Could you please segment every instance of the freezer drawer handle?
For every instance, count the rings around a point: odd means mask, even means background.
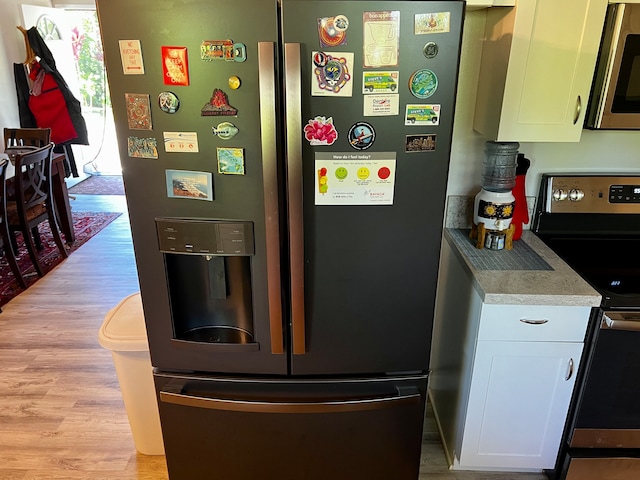
[[[356,400],[320,402],[266,402],[208,398],[173,392],[160,391],[160,398],[161,402],[190,407],[227,411],[253,412],[258,413],[300,413],[304,414],[319,413],[332,413],[345,412],[368,411],[389,408],[421,401],[421,393],[416,393],[380,398]]]

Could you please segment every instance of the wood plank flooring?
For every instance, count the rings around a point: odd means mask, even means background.
[[[139,455],[135,449],[110,352],[99,346],[97,336],[106,312],[125,296],[139,290],[124,196],[77,195],[71,203],[74,211],[123,211],[122,215],[29,289],[4,306],[0,318],[0,480],[167,480],[165,457]],[[420,480],[546,480],[544,475],[480,472],[454,472],[448,470],[433,416],[426,417]]]

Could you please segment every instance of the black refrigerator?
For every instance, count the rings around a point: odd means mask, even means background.
[[[170,479],[414,479],[418,478],[435,294],[449,162],[464,1],[142,0],[97,0],[98,12],[168,466]]]

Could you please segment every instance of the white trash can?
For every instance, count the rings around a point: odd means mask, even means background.
[[[141,298],[138,292],[125,298],[107,313],[99,333],[99,342],[102,347],[111,351],[136,449],[140,453],[148,455],[164,455],[164,448],[154,384]]]

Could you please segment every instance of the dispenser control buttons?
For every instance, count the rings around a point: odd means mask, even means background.
[[[174,253],[221,256],[242,256],[255,254],[253,222],[231,222],[211,220],[165,219],[156,219],[160,251],[167,253]]]

